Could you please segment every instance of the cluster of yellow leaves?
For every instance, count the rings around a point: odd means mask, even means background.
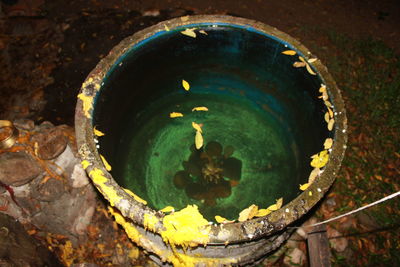
[[[262,217],[267,215],[274,211],[275,211],[281,208],[283,203],[283,198],[279,198],[276,202],[277,203],[270,205],[268,208],[264,209],[259,209],[257,205],[253,204],[249,207],[240,212],[239,215],[238,221],[241,222],[245,222],[243,221],[249,220],[255,217]]]
[[[328,100],[329,98],[325,85],[321,85],[319,91],[321,94],[321,96],[319,96],[324,102],[328,110],[325,114],[324,117],[324,118],[327,123],[327,127],[329,131],[332,131],[333,129],[334,124],[335,120],[334,121],[333,115],[334,115],[332,110],[333,106]]]
[[[313,154],[315,155],[311,156],[312,160],[310,164],[311,164],[312,167],[316,168],[320,168],[324,167],[327,163],[329,159],[329,155],[327,150],[324,150],[320,152],[317,154]]]
[[[216,222],[219,223],[225,224],[228,223],[232,223],[236,220],[229,220],[225,218],[218,215],[216,215],[215,218]]]
[[[307,61],[301,56],[298,56],[298,59],[301,61],[297,61],[293,63],[293,66],[298,68],[301,67],[306,67],[306,70],[312,75],[316,75],[316,73],[314,72],[309,64],[314,62],[318,59],[314,58],[310,59]],[[286,55],[293,56],[297,54],[296,51],[292,50],[286,50],[280,53]]]
[[[197,37],[195,30],[197,29],[195,28],[188,28],[183,31],[181,31],[181,34],[194,38],[196,38],[196,35]]]

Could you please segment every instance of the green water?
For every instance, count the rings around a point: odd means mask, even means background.
[[[196,204],[207,219],[213,220],[214,216],[218,215],[231,219],[236,219],[241,210],[253,204],[264,208],[275,202],[277,198],[283,197],[285,204],[295,197],[298,192],[299,175],[296,169],[296,145],[284,126],[280,124],[279,120],[266,110],[243,98],[232,97],[226,94],[216,94],[191,92],[186,94],[179,93],[171,94],[153,102],[140,113],[132,117],[121,141],[119,152],[118,167],[112,175],[117,176],[120,183],[148,201],[149,205],[155,209],[161,209],[167,206],[173,206],[177,211],[189,204]],[[228,146],[232,156],[241,162],[240,182],[231,188],[231,194],[227,197],[216,198],[216,204],[210,206],[202,200],[196,200],[192,198],[181,188],[177,188],[174,184],[174,177],[177,172],[184,170],[184,162],[188,160],[193,150],[195,131],[192,127],[192,121],[202,125],[204,144],[215,140],[227,151]],[[192,112],[192,107],[205,106],[210,110],[206,112]],[[169,112],[181,112],[185,116],[178,118],[169,118]]]

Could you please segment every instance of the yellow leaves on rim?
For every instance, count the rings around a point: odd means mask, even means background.
[[[321,85],[321,86],[319,90],[320,93],[326,92],[326,86],[322,84]]]
[[[96,125],[93,129],[93,131],[95,135],[100,137],[106,135],[104,133],[99,130],[96,129]]]
[[[188,14],[187,16],[183,16],[180,18],[182,22],[188,21],[189,17]]]
[[[175,211],[174,207],[170,206],[167,206],[165,207],[159,211],[166,213],[174,212]]]
[[[292,50],[286,50],[282,52],[281,53],[285,55],[290,55],[291,56],[296,55],[296,51]]]
[[[327,163],[329,159],[329,155],[327,150],[324,150],[320,152],[319,153],[312,156],[312,160],[310,164],[312,167],[316,168],[320,168],[324,167]]]
[[[180,32],[181,34],[194,38],[196,38],[196,34],[194,30],[197,28],[188,28],[186,29],[185,30]]]
[[[283,198],[279,198],[275,204],[271,205],[267,208],[268,210],[275,211],[281,208],[283,203]]]
[[[202,130],[201,125],[196,123],[197,122],[192,122],[192,126],[195,130],[200,132],[201,134],[202,132]]]
[[[330,117],[329,116],[329,112],[326,112],[324,116],[324,121],[325,119],[326,123],[329,123]]]
[[[251,219],[257,214],[258,210],[258,206],[253,204],[251,206],[243,210],[239,213],[239,217],[238,220],[239,222],[243,222],[247,220]]]
[[[332,109],[328,107],[329,117],[332,118],[333,118],[333,113]]]
[[[145,205],[148,203],[146,202],[148,201],[144,200],[128,189],[124,188],[123,190],[130,195],[137,201]]]
[[[324,144],[324,149],[330,149],[332,147],[333,143],[333,139],[331,138],[327,138],[324,143],[323,146]]]
[[[166,31],[170,31],[169,27],[165,24],[164,23],[164,27]]]
[[[301,191],[305,191],[310,185],[310,183],[306,183],[302,185],[299,186],[301,187],[299,187]]]
[[[330,120],[328,123],[327,127],[329,131],[332,131],[333,130],[334,120],[333,118],[331,119]]]
[[[190,85],[186,80],[182,80],[182,84],[183,88],[187,91],[189,91],[190,87]]]
[[[296,67],[297,68],[306,66],[306,63],[304,62],[299,62],[297,61],[293,63],[293,67]]]
[[[312,75],[316,75],[316,74],[312,69],[308,63],[306,63],[306,68],[308,72]]]
[[[178,112],[172,112],[169,114],[170,118],[172,118],[183,117],[184,115],[182,113]]]
[[[208,111],[208,108],[203,106],[201,107],[195,107],[192,109],[192,113],[194,111]]]
[[[254,216],[257,217],[261,217],[266,216],[272,212],[272,211],[267,208],[268,209],[260,209],[258,210],[256,215]]]
[[[308,184],[312,184],[316,178],[316,177],[320,175],[321,172],[319,168],[314,168],[312,172],[310,174],[308,180]]]
[[[100,154],[100,157],[103,163],[103,164],[107,171],[111,171],[112,167],[111,166],[107,161],[104,156]]]
[[[200,131],[196,131],[195,139],[195,143],[196,149],[200,149],[203,145],[204,141],[203,137]]]
[[[218,215],[216,215],[215,218],[216,222],[219,223],[225,224],[228,223],[232,223],[236,220],[229,220],[225,218]]]

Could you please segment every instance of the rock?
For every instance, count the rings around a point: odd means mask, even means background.
[[[68,143],[68,141],[66,137],[61,129],[57,127],[45,129],[41,131],[37,134],[32,137],[32,142],[37,143],[37,156],[42,159],[47,160],[54,159],[64,151]]]
[[[41,167],[38,164],[30,155],[24,152],[17,152],[13,153],[11,152],[7,152],[0,155],[0,181],[7,185],[16,186],[20,186],[25,184],[29,182],[39,175],[42,171]]]
[[[60,198],[65,191],[66,193],[66,187],[63,181],[61,181],[56,178],[50,177],[52,178],[45,178],[41,179],[37,181],[35,179],[35,183],[32,187],[32,197],[37,199],[40,201],[51,202]],[[48,179],[48,180],[44,182],[44,180],[42,179]]]
[[[73,171],[71,175],[72,185],[72,187],[77,188],[79,188],[85,186],[90,182],[85,171],[81,165],[80,163],[79,163],[75,165]]]
[[[286,264],[288,266],[303,266],[306,257],[303,251],[298,248],[294,248],[287,253],[286,254],[284,258],[284,264]]]
[[[348,246],[348,241],[346,238],[340,237],[342,234],[334,228],[327,226],[327,233],[330,243],[331,246],[335,251],[339,252],[343,252]]]
[[[13,125],[22,130],[26,130],[28,131],[33,130],[35,126],[33,121],[28,119],[18,119],[13,122]]]

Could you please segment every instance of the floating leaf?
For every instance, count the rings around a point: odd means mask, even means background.
[[[300,61],[306,63],[305,59],[301,56],[298,57]]]
[[[310,183],[306,183],[302,185],[301,184],[299,188],[301,188],[299,189],[303,191],[306,190],[310,185]]]
[[[193,31],[197,28],[189,28],[187,29],[183,30],[185,31],[181,31],[181,34],[194,38],[196,38],[196,33]]]
[[[308,60],[308,63],[312,63],[316,61],[318,59],[316,58],[312,58]]]
[[[225,218],[218,215],[217,216],[216,214],[215,219],[217,223],[221,223],[225,224],[228,223],[232,223],[235,221],[233,220],[229,220]]]
[[[312,69],[309,64],[306,64],[306,68],[308,72],[312,75],[316,75],[316,74]]]
[[[175,211],[174,207],[170,206],[167,206],[159,211],[166,213],[174,212]]]
[[[100,155],[101,161],[102,159],[103,164],[105,167],[107,171],[111,171],[112,167],[111,166],[106,160],[104,156]]]
[[[166,31],[170,31],[169,27],[165,24],[164,23],[164,27]]]
[[[208,108],[203,106],[201,107],[195,107],[191,110],[194,111],[208,111]]]
[[[282,52],[282,54],[287,55],[292,55],[290,56],[296,55],[296,51],[292,50],[286,50]]]
[[[321,98],[325,101],[328,100],[329,97],[326,91],[323,91],[321,96],[317,97],[320,98]]]
[[[327,138],[324,143],[324,149],[330,149],[332,147],[333,143],[333,139],[331,138]]]
[[[186,80],[182,80],[182,84],[183,88],[187,91],[189,91],[190,87],[190,85]]]
[[[199,30],[199,33],[206,35],[208,35],[208,33],[203,30]]]
[[[202,132],[202,130],[201,125],[196,123],[197,122],[192,122],[192,126],[195,130],[200,132],[201,134]]]
[[[329,159],[328,151],[326,150],[324,150],[322,151],[316,155],[314,155],[312,156],[312,160],[310,164],[312,167],[317,168],[321,168],[326,165]]]
[[[195,143],[196,149],[200,149],[203,145],[204,139],[203,141],[203,137],[200,131],[196,131],[195,139]]]
[[[322,93],[325,91],[326,91],[326,86],[322,84],[321,85],[320,89],[319,87],[319,92]]]
[[[96,129],[96,125],[93,129],[93,131],[95,135],[101,137],[99,136],[104,136],[105,134],[99,130]]]
[[[328,101],[324,101],[325,105],[330,108],[333,108],[333,105]]]
[[[187,16],[183,16],[180,18],[182,22],[188,21],[189,17],[188,14]]]
[[[334,123],[334,119],[333,118],[331,119],[330,120],[327,126],[327,127],[330,132],[333,128]]]
[[[320,171],[321,172],[319,168],[314,168],[312,172],[310,174],[308,179],[308,183],[311,184],[313,183],[316,177],[320,175]]]
[[[172,112],[169,114],[170,118],[172,118],[183,117],[184,115],[182,113],[178,112]]]
[[[306,63],[304,62],[299,62],[297,61],[293,63],[293,66],[297,68],[306,66]]]
[[[329,112],[326,112],[324,116],[324,118],[327,124],[328,123],[329,123],[330,118],[329,117]]]
[[[238,221],[241,222],[243,222],[247,220],[251,219],[257,214],[258,210],[258,206],[257,206],[253,204],[251,206],[243,210],[239,213],[239,217]]]
[[[333,113],[332,109],[328,107],[328,110],[330,118],[333,118]]]

